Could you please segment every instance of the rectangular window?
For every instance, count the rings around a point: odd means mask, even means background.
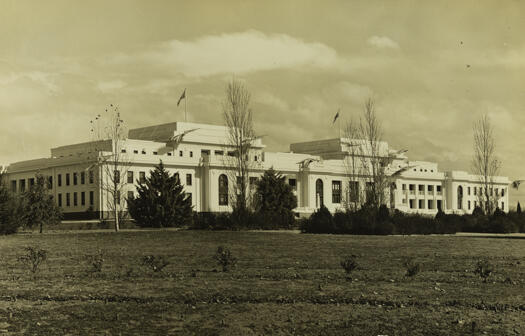
[[[505,211],[505,204],[503,201],[501,204],[502,211]]]
[[[201,151],[201,155],[208,155],[210,154],[210,150],[202,149]]]
[[[34,178],[30,178],[28,179],[29,183],[29,188],[32,188],[33,187],[35,183],[35,179]]]
[[[432,193],[434,188],[433,187],[435,186],[431,185],[430,186],[429,184],[427,189],[429,193]]]
[[[192,175],[190,174],[186,174],[186,185],[188,186],[192,186]]]
[[[402,190],[406,190],[406,184],[402,184]]]
[[[78,205],[77,192],[74,192],[73,195],[73,206],[77,206]]]
[[[126,153],[126,149],[121,149],[121,153]]]
[[[118,170],[114,170],[114,183],[120,183],[120,171]]]
[[[467,195],[470,196],[471,192],[471,188],[469,187],[467,187]]]
[[[495,188],[495,196],[499,196],[499,189],[497,188]]]
[[[62,207],[62,195],[60,192],[58,195],[58,206],[61,207]]]
[[[252,177],[254,176],[250,177],[249,178],[249,185],[251,189],[254,189],[256,187],[257,181],[257,177]]]
[[[16,192],[17,190],[17,182],[16,180],[12,180],[11,183],[11,190],[12,192]]]
[[[158,155],[158,152],[157,151],[153,151],[153,155]]]
[[[477,194],[477,187],[473,187],[473,195],[476,196]]]
[[[293,190],[296,190],[297,188],[297,183],[296,179],[292,178],[291,177],[288,181],[289,185],[291,186]]]
[[[59,174],[57,176],[57,186],[60,187],[62,186],[62,176],[63,175]]]
[[[341,181],[332,181],[332,202],[333,204],[337,204],[341,203]]]
[[[128,191],[127,194],[127,198],[128,200],[133,198],[134,196],[134,192],[132,191]]]
[[[141,154],[146,154],[146,152],[144,148],[141,152]]]
[[[190,153],[190,157],[193,157],[193,152],[192,151],[188,152]]]
[[[468,204],[468,210],[472,209],[471,208],[471,202],[469,199]]]
[[[70,184],[70,174],[68,173],[66,173],[66,178],[65,176],[66,182],[66,186],[69,186]]]
[[[420,191],[424,191],[424,185],[418,185],[418,190]]]
[[[69,207],[70,205],[70,193],[66,193],[66,206]]]
[[[127,183],[129,184],[133,184],[134,182],[134,175],[133,171],[128,171],[127,174]]]
[[[216,150],[215,149],[214,154],[220,156],[224,155],[224,151],[220,150]]]
[[[138,150],[133,150],[134,155],[135,154],[138,154]]]
[[[505,195],[505,188],[502,188],[501,192],[501,196],[504,197]]]
[[[425,203],[424,205],[424,200],[419,200],[418,203],[419,209],[424,209]]]
[[[90,191],[89,194],[89,205],[92,206],[94,205],[94,191]]]
[[[442,210],[442,200],[437,200],[437,208],[438,210]]]
[[[427,205],[427,209],[433,209],[433,200],[428,200]]]
[[[141,183],[145,183],[146,179],[146,177],[145,172],[139,172],[139,182]]]
[[[183,151],[181,151],[183,150],[179,151],[179,156],[182,157],[183,155]]]
[[[81,185],[85,185],[85,173],[84,171],[80,173],[80,175]]]
[[[168,157],[169,156],[172,156],[172,153],[171,152],[167,152]]]
[[[88,174],[89,174],[89,183],[92,184],[94,183],[94,173],[91,169]]]
[[[85,192],[81,192],[81,205],[84,206],[85,204]]]
[[[349,198],[351,202],[357,202],[359,198],[359,182],[357,181],[350,181],[349,184]]]
[[[77,174],[75,171],[73,174],[73,185],[77,185],[78,183]]]
[[[442,191],[442,189],[441,185],[437,185],[436,188],[436,190],[438,193]]]
[[[25,188],[26,184],[25,183],[25,179],[21,179],[19,180],[20,192],[25,192]]]
[[[415,207],[415,201],[414,199],[410,199],[409,202],[409,207],[412,209],[416,208]]]

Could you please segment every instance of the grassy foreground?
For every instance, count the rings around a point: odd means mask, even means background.
[[[404,237],[305,235],[289,233],[166,231],[136,231],[120,233],[98,232],[40,234],[22,234],[0,238],[0,333],[31,335],[146,335],[151,334],[168,335],[290,335],[512,335],[525,334],[525,240],[444,236],[412,236]],[[17,258],[25,253],[25,246],[37,246],[48,251],[48,259],[34,276]],[[238,259],[237,268],[224,274],[212,258],[219,245],[228,246]],[[144,255],[163,255],[170,264],[160,272],[155,272],[140,265]],[[343,256],[356,254],[359,267],[352,275],[353,281],[347,281],[339,264]],[[496,272],[484,282],[473,271],[479,258],[487,258]],[[406,278],[403,263],[407,256],[422,264],[422,271],[414,277]],[[101,272],[91,272],[90,256],[99,250],[103,250],[104,260]]]

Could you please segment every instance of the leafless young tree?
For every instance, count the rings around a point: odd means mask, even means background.
[[[226,97],[223,103],[223,115],[225,123],[228,128],[228,147],[233,150],[229,158],[233,167],[230,180],[233,182],[233,201],[232,203],[234,210],[245,211],[248,207],[250,194],[248,190],[249,172],[251,161],[251,143],[255,138],[252,119],[252,113],[249,105],[251,96],[245,85],[237,80],[233,80],[226,85]]]
[[[483,190],[478,194],[478,198],[484,209],[485,213],[490,214],[497,208],[497,197],[494,192],[494,178],[498,173],[501,165],[496,156],[496,144],[493,132],[493,127],[487,115],[484,115],[475,122],[473,127],[474,133],[474,155],[472,164],[474,172],[479,176],[479,180]]]
[[[363,113],[361,117],[358,129],[360,137],[364,142],[364,145],[360,147],[362,151],[361,156],[363,169],[366,175],[366,202],[370,205],[377,208],[381,205],[385,203],[385,189],[389,187],[389,179],[386,173],[386,168],[390,162],[388,156],[381,153],[382,131],[382,127],[380,122],[377,118],[375,108],[375,104],[372,98],[368,98],[365,103]]]
[[[127,183],[127,173],[131,164],[124,150],[123,146],[126,140],[127,133],[118,107],[112,104],[105,111],[105,115],[97,115],[97,125],[92,124],[93,126],[91,130],[97,140],[93,142],[94,147],[93,151],[97,156],[95,163],[89,166],[87,170],[98,169],[98,183],[106,204],[108,208],[113,215],[115,223],[114,228],[117,233],[120,229],[120,223],[122,219],[126,215],[125,206],[125,201],[123,197],[124,188]],[[102,120],[102,130],[100,127],[99,120]]]
[[[348,154],[344,161],[345,169],[349,179],[349,183],[344,190],[345,204],[346,210],[355,211],[361,206],[362,195],[359,186],[360,182],[360,178],[363,172],[362,169],[361,160],[362,148],[361,150],[362,143],[359,139],[359,124],[353,119],[352,119],[346,123],[343,133],[344,137],[344,141],[349,141],[346,143],[348,150]]]

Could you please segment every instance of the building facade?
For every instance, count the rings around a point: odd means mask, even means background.
[[[137,181],[144,180],[161,159],[169,173],[177,173],[186,192],[190,194],[194,210],[200,212],[218,212],[231,211],[233,184],[237,182],[235,178],[234,148],[228,144],[228,130],[225,126],[180,122],[176,122],[130,130],[127,139],[121,142],[118,149],[122,163],[118,172],[122,185],[117,196],[124,208],[128,197],[135,194]],[[370,174],[367,167],[371,159],[367,143],[362,140],[339,138],[290,144],[290,152],[266,152],[261,138],[251,140],[249,155],[249,187],[252,191],[258,177],[271,167],[285,176],[297,196],[298,206],[295,210],[297,214],[308,215],[323,205],[333,212],[363,203],[370,180]],[[23,192],[35,182],[35,174],[40,173],[47,177],[50,183],[50,190],[57,204],[61,207],[66,218],[105,218],[110,215],[112,196],[105,186],[113,170],[107,168],[115,146],[111,140],[89,142],[52,148],[50,157],[13,163],[7,167],[7,179],[11,189],[16,192]],[[390,148],[386,142],[380,142],[377,147],[388,186],[385,190],[385,203],[390,207],[404,212],[434,215],[440,209],[449,213],[471,213],[476,205],[480,205],[479,195],[483,192],[479,177],[462,171],[439,172],[436,162],[409,161],[405,153]],[[494,177],[490,193],[499,208],[508,212],[508,177]]]

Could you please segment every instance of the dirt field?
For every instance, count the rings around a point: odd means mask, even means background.
[[[0,333],[32,335],[106,335],[190,334],[203,335],[459,335],[525,335],[525,239],[508,239],[458,236],[425,236],[397,237],[310,235],[270,232],[133,231],[120,233],[98,232],[23,234],[0,238]],[[19,259],[27,245],[48,250],[48,259],[34,275]],[[228,246],[238,260],[237,267],[225,274],[212,258],[219,245]],[[146,255],[163,256],[170,262],[162,271],[156,272],[141,265],[141,258]],[[357,255],[359,268],[352,273],[352,281],[348,281],[339,263],[344,255]],[[485,282],[473,272],[480,258],[487,258],[494,268],[494,273]],[[423,269],[415,277],[406,277],[403,263],[408,256],[421,264]],[[94,272],[90,256],[101,250],[103,255],[102,272]]]

